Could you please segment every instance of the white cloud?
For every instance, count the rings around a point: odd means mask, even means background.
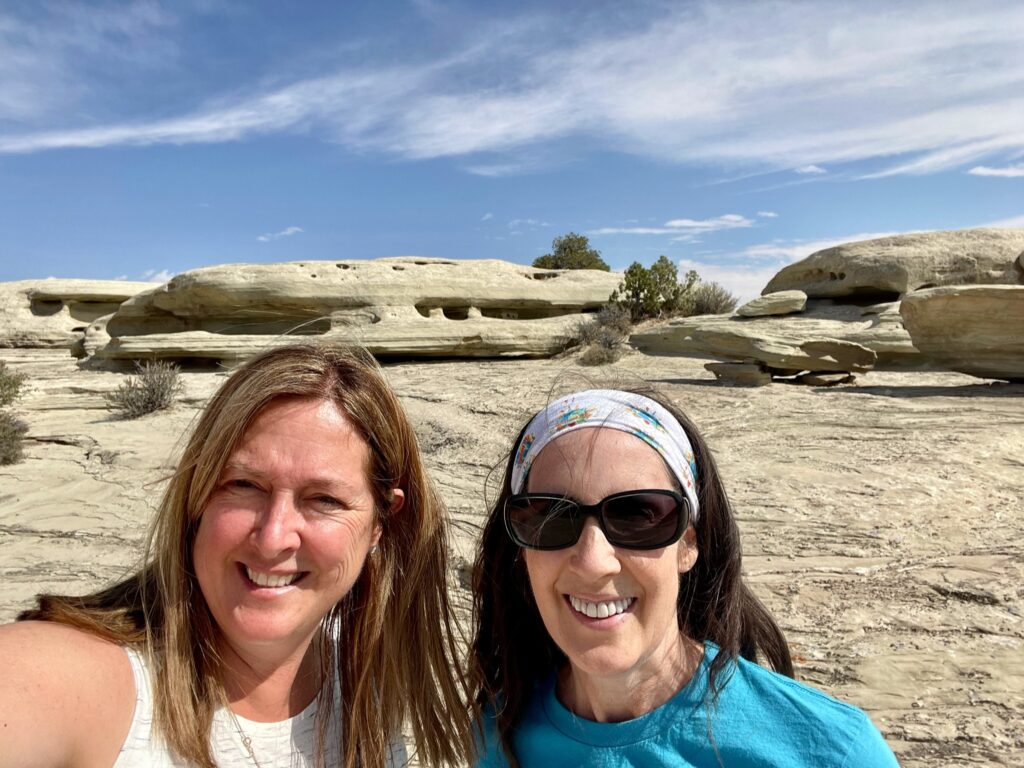
[[[507,227],[512,230],[517,230],[526,227],[534,229],[538,227],[550,227],[549,223],[544,221],[530,218],[526,219],[514,219],[508,222]],[[517,232],[513,234],[519,234]]]
[[[694,268],[703,282],[717,282],[740,299],[741,304],[760,295],[761,291],[778,270],[778,267],[752,267],[748,265],[727,265],[682,259],[678,263],[681,273]]]
[[[758,211],[756,216],[763,218],[777,218],[778,214],[775,212],[769,211]]]
[[[481,223],[489,220],[493,218],[493,213],[487,211],[481,219]]]
[[[666,221],[662,227],[606,227],[593,230],[589,234],[600,235],[626,234],[641,235],[662,235],[667,234],[678,235],[677,240],[688,240],[696,235],[705,233],[753,226],[754,221],[738,214],[726,214],[715,218],[699,220],[683,218]]]
[[[176,273],[170,271],[165,269],[158,271],[154,269],[149,269],[142,273],[142,281],[161,284],[168,282]]]
[[[817,251],[847,243],[874,239],[908,233],[884,232],[866,232],[807,241],[791,240],[784,240],[752,245],[745,248],[736,255],[748,260],[773,260],[782,265],[797,261]]]
[[[461,157],[502,152],[493,162],[467,164],[467,172],[498,177],[537,168],[507,160],[506,153],[559,140],[673,161],[762,170],[802,169],[872,159],[884,166],[871,176],[932,173],[1024,148],[1024,62],[1018,31],[1024,27],[1024,5],[1016,0],[988,0],[935,7],[924,0],[802,3],[704,2],[652,5],[659,14],[625,24],[619,15],[602,27],[595,11],[579,37],[567,44],[560,25],[543,16],[507,17],[474,29],[473,41],[454,53],[423,62],[418,46],[407,61],[334,71],[282,86],[244,85],[223,96],[206,95],[192,110],[159,119],[139,113],[112,121],[75,125],[62,115],[104,114],[98,109],[61,110],[77,87],[73,57],[24,65],[29,73],[0,88],[10,114],[41,118],[24,131],[0,134],[0,152],[31,152],[54,148],[236,141],[263,134],[310,132],[359,151],[378,151],[405,158]],[[36,86],[51,81],[68,84],[45,108],[25,108],[23,102],[49,92]],[[139,2],[140,27],[150,29],[161,21],[144,21],[158,6]],[[14,53],[30,58],[39,46],[19,45]]]
[[[823,174],[827,173],[827,170],[815,164],[808,164],[795,168],[794,171],[799,174]]]
[[[1009,178],[1024,177],[1024,164],[1019,164],[1000,168],[996,168],[985,166],[977,166],[972,168],[967,171],[968,174],[980,176],[1001,177]]]
[[[290,226],[276,233],[266,233],[259,235],[256,239],[260,242],[269,242],[284,237],[288,237],[305,231],[300,227],[294,226]]]
[[[1024,228],[1024,214],[1020,215],[977,225],[981,227],[998,228]]]

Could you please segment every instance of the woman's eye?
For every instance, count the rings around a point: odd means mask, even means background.
[[[256,488],[255,484],[248,480],[247,479],[237,478],[228,481],[226,485],[231,488],[242,490]]]
[[[337,498],[327,495],[319,495],[313,498],[315,503],[321,506],[335,508],[343,506],[343,503]]]

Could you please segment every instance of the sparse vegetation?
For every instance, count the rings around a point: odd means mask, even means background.
[[[553,269],[595,269],[605,271],[610,271],[609,265],[603,261],[598,250],[590,248],[588,237],[571,232],[565,235],[554,238],[552,245],[552,252],[539,257],[531,265],[538,268]]]
[[[584,348],[578,362],[584,365],[597,365],[613,363],[622,356],[622,345],[632,328],[629,312],[614,303],[604,306],[593,318],[580,322],[579,332],[580,345]]]
[[[9,371],[4,362],[0,361],[0,408],[8,406],[16,399],[20,392],[21,387],[25,379],[25,375]]]
[[[693,306],[690,315],[723,314],[732,312],[738,304],[738,298],[716,282],[699,282],[692,291]]]
[[[628,312],[632,321],[636,323],[645,319],[729,312],[736,307],[737,299],[721,286],[714,282],[702,283],[696,271],[690,269],[680,283],[676,265],[663,254],[649,269],[635,261],[626,269],[623,281],[610,300]]]
[[[118,412],[124,419],[132,419],[169,407],[182,386],[179,376],[179,368],[174,364],[164,361],[148,361],[141,363],[136,361],[136,375],[130,376],[119,387],[117,391],[107,395],[108,407]]]
[[[0,465],[7,465],[19,461],[23,456],[22,441],[29,428],[25,423],[7,411],[0,411]],[[5,363],[0,362],[0,408],[5,408],[12,403],[18,396],[25,378],[24,374],[14,373],[8,370]]]

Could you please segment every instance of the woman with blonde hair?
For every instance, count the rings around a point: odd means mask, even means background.
[[[337,766],[369,768],[404,762],[404,749],[395,740],[406,726],[423,765],[462,762],[468,753],[469,729],[464,682],[454,670],[458,650],[447,594],[447,527],[443,506],[427,477],[409,419],[372,356],[358,349],[291,345],[262,354],[238,369],[212,398],[197,423],[156,514],[141,571],[110,588],[80,597],[46,595],[15,624],[0,628],[0,655],[6,666],[0,681],[0,766]]]
[[[648,766],[834,768],[891,768],[897,762],[864,712],[793,680],[793,668],[787,642],[774,619],[743,582],[739,531],[709,448],[680,410],[651,391],[587,390],[556,399],[528,420],[512,447],[502,489],[485,526],[474,575],[477,628],[472,654],[473,689],[481,713],[477,768],[560,765],[641,768]]]

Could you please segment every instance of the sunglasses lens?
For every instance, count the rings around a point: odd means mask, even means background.
[[[519,545],[530,548],[551,549],[572,546],[578,539],[581,527],[576,504],[564,499],[528,496],[510,498],[507,507],[507,517],[511,533]]]
[[[684,506],[677,496],[666,493],[645,492],[615,497],[605,502],[603,512],[606,535],[610,543],[629,548],[658,548],[674,542],[683,528],[681,517],[684,513]]]

